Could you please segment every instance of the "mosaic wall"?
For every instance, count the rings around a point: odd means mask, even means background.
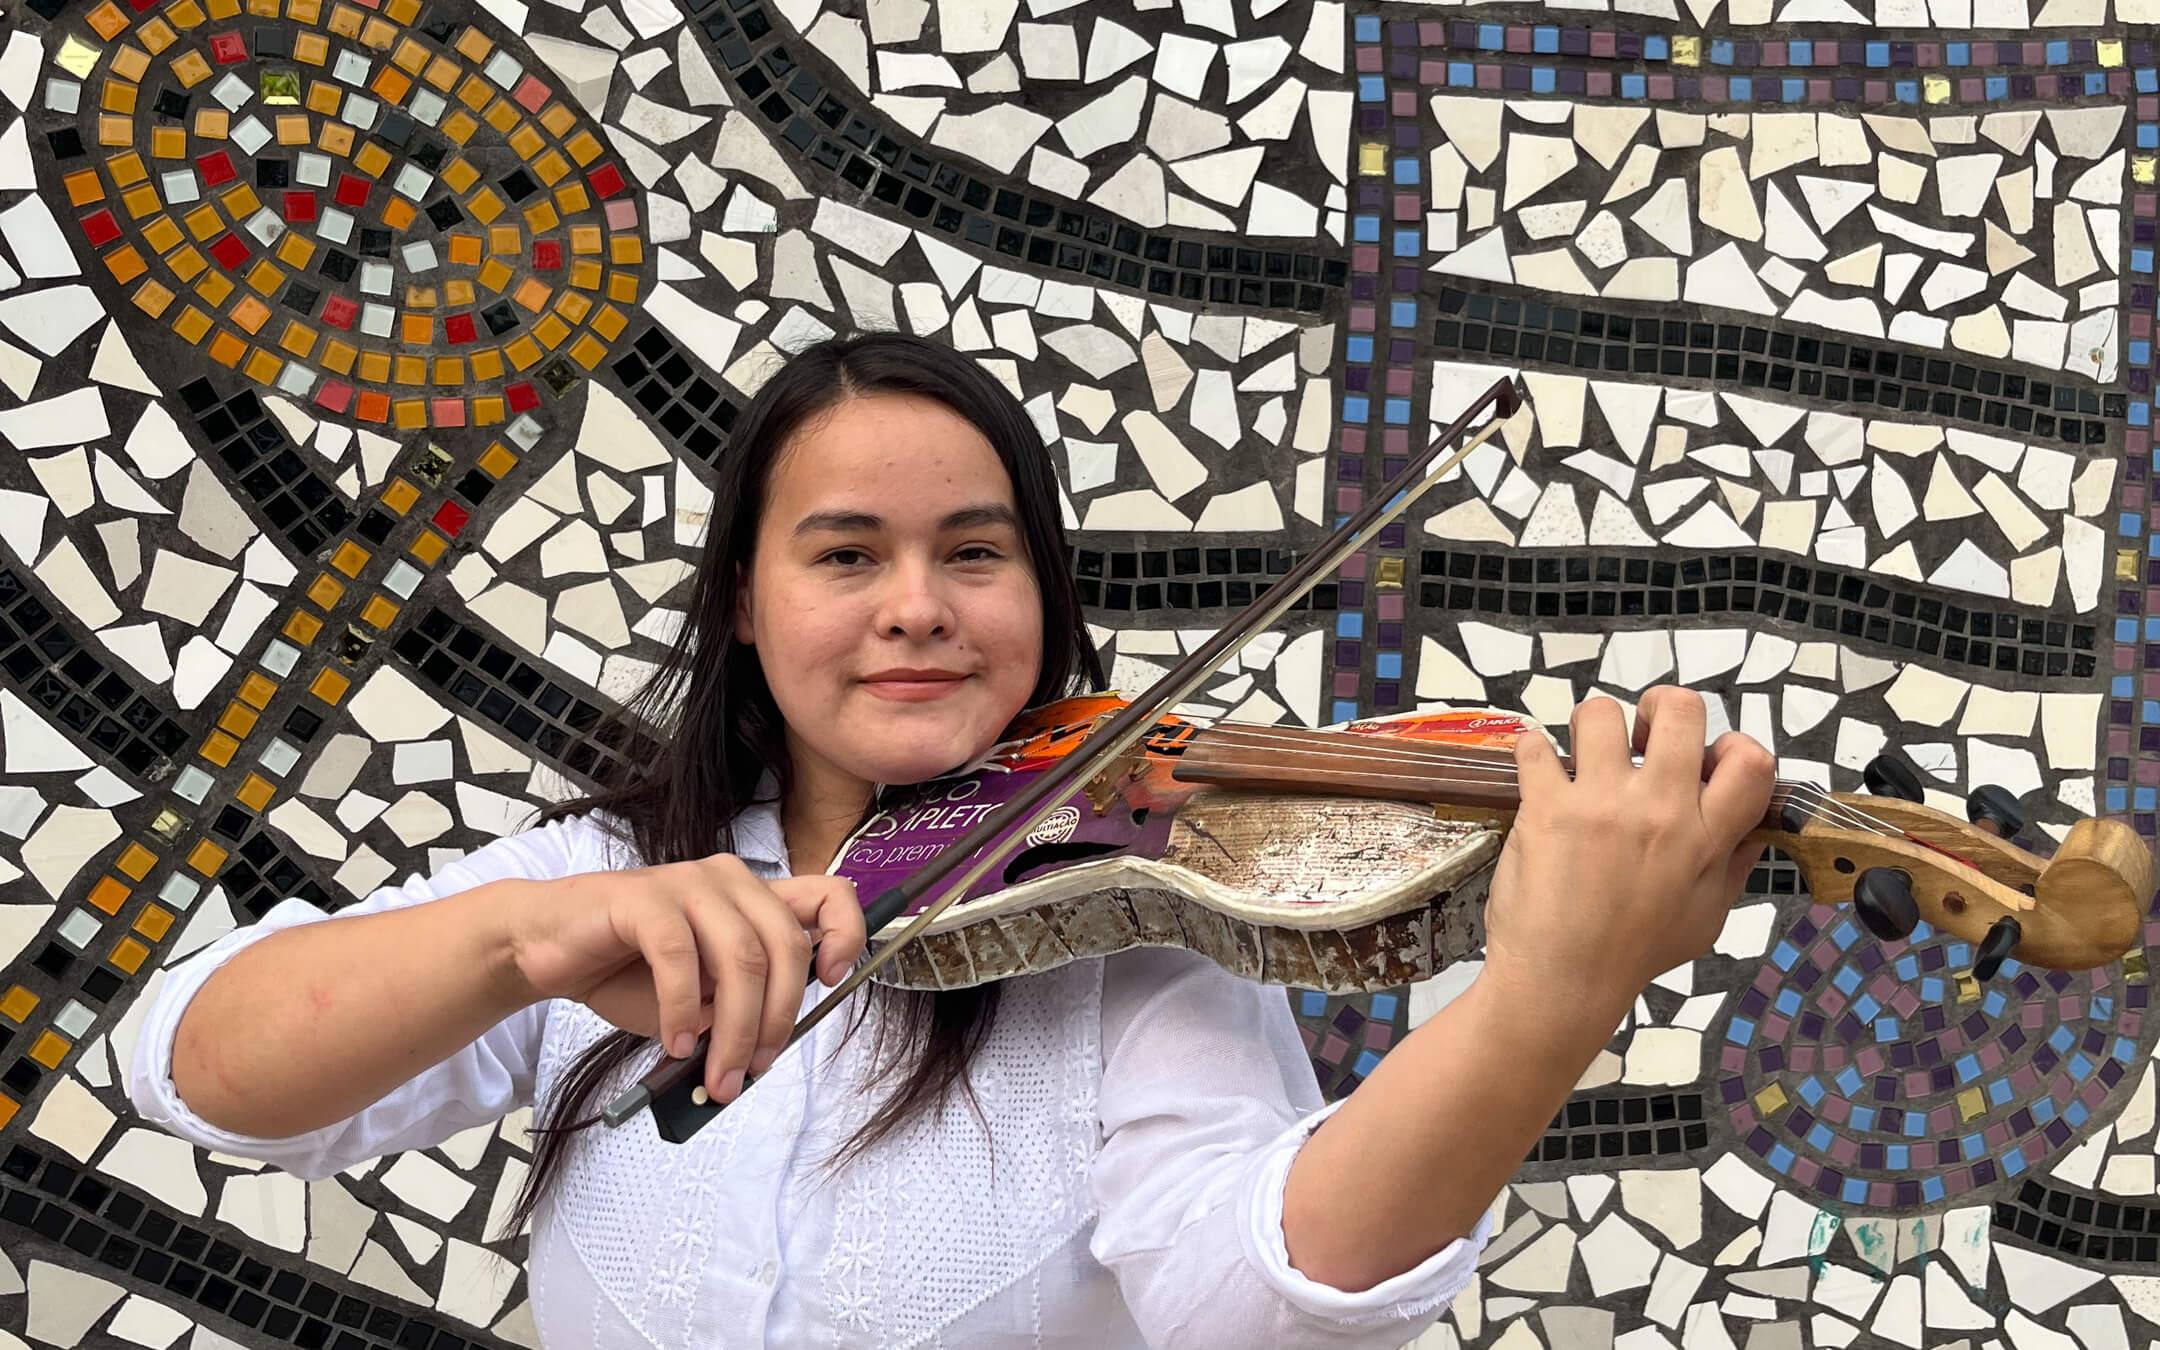
[[[331,910],[509,831],[627,748],[591,734],[674,634],[730,422],[780,351],[837,330],[900,326],[970,350],[1023,398],[1058,460],[1085,595],[1122,688],[1141,686],[1279,575],[1495,375],[1522,372],[1530,405],[1434,495],[1218,676],[1192,711],[1306,726],[1429,702],[1519,707],[1560,725],[1577,698],[1687,680],[1803,779],[1850,791],[1882,748],[1905,752],[1945,810],[1985,783],[2021,796],[2041,850],[2087,813],[2155,829],[2160,781],[2160,504],[2151,503],[2159,4],[2137,0],[1627,0],[1486,7],[1170,0],[12,0],[0,17],[0,1258],[0,1346],[531,1346],[521,1240],[484,1241],[528,1165],[524,1115],[313,1184],[190,1148],[132,1120],[116,1079],[164,966],[294,894]],[[1782,1350],[1876,1344],[2123,1350],[2160,1332],[2160,1205],[2147,962],[1971,981],[1967,944],[1927,930],[1885,945],[1822,905],[1772,856],[1709,957],[1650,988],[1508,1189],[1479,1280],[1420,1345]],[[1291,992],[1324,1087],[1339,1095],[1475,973],[1471,964],[1414,989],[1348,1000]]]

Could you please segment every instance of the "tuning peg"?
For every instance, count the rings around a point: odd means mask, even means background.
[[[1911,891],[1910,876],[1902,870],[1890,868],[1871,868],[1862,872],[1857,880],[1853,896],[1855,908],[1866,927],[1877,937],[1888,941],[1908,938],[1918,923],[1919,915],[1917,905]]]
[[[1917,772],[1902,758],[1888,752],[1873,758],[1863,769],[1863,780],[1870,793],[1879,796],[1887,796],[1913,802],[1924,801],[1923,786]]]
[[[1977,980],[1984,982],[1992,979],[1998,971],[2003,961],[2011,955],[2022,935],[2021,925],[2015,918],[2007,915],[1996,920],[1979,945],[1971,972]]]
[[[1965,798],[1968,821],[1979,827],[1990,830],[2001,838],[2010,839],[2019,834],[2027,823],[2023,810],[2017,799],[2004,788],[1991,784],[1977,788]]]

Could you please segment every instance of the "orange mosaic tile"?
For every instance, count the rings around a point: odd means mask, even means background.
[[[319,700],[334,706],[341,701],[350,687],[350,680],[336,670],[326,668],[319,672],[310,685],[309,692]]]
[[[235,793],[235,798],[251,810],[259,813],[266,809],[275,794],[275,787],[260,775],[250,772]]]

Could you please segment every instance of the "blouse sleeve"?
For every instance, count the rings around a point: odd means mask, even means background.
[[[595,869],[585,837],[599,828],[583,820],[558,821],[484,845],[426,878],[382,888],[332,915],[298,898],[285,899],[252,925],[233,931],[166,971],[141,1026],[125,1079],[126,1094],[142,1118],[199,1147],[260,1160],[307,1180],[320,1179],[381,1155],[432,1146],[471,1126],[495,1120],[531,1100],[547,1006],[544,1001],[527,1006],[354,1115],[305,1133],[281,1138],[249,1137],[203,1121],[179,1096],[170,1075],[177,1028],[188,1005],[212,974],[245,948],[283,929],[386,911],[450,896],[487,882],[509,878],[550,879]]]
[[[1471,1232],[1408,1270],[1363,1291],[1347,1292],[1307,1278],[1289,1262],[1282,1230],[1283,1193],[1290,1166],[1303,1141],[1336,1107],[1324,1104],[1283,990],[1235,978],[1203,957],[1177,950],[1149,948],[1106,959],[1102,1013],[1104,1069],[1098,1107],[1105,1138],[1091,1177],[1099,1215],[1091,1252],[1117,1279],[1132,1315],[1151,1345],[1196,1350],[1253,1346],[1397,1349],[1439,1318],[1470,1279],[1490,1228],[1489,1211]]]

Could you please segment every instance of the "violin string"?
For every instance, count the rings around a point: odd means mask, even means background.
[[[1354,754],[1366,758],[1392,758],[1399,762],[1419,762],[1488,769],[1505,776],[1514,773],[1512,759],[1501,760],[1471,757],[1437,748],[1427,749],[1410,745],[1376,745],[1355,750],[1292,748],[1278,752],[1325,756]],[[1839,818],[1852,827],[1893,837],[1902,833],[1874,816],[1842,802],[1815,784],[1782,779],[1777,782],[1794,792],[1813,795],[1823,816]],[[1278,747],[1309,747],[1309,740],[1249,724],[1217,723],[1211,728],[1227,740],[1261,742]]]
[[[1444,775],[1402,773],[1391,773],[1380,770],[1338,770],[1331,775],[1336,782],[1347,779],[1423,785],[1472,787],[1489,785],[1489,780]],[[1809,819],[1820,820],[1829,818],[1826,814],[1803,802],[1793,802]],[[1774,805],[1778,800],[1778,793],[1773,791],[1772,800]],[[1782,785],[1786,787],[1796,787],[1805,785]],[[1786,795],[1789,799],[1793,794],[1787,791]]]
[[[1245,724],[1215,723],[1208,728],[1211,734],[1221,736],[1226,742],[1268,746],[1270,753],[1337,759],[1350,754],[1367,760],[1475,769],[1492,773],[1498,782],[1513,781],[1517,776],[1512,760],[1493,760],[1435,749],[1398,745],[1359,746],[1354,750],[1339,747],[1313,748],[1307,739]],[[1904,833],[1810,783],[1780,779],[1775,784],[1790,797],[1806,800],[1815,820],[1838,820],[1848,827],[1894,838]]]

